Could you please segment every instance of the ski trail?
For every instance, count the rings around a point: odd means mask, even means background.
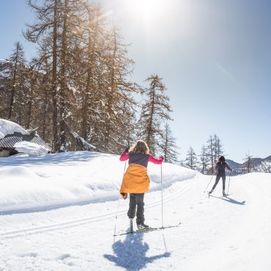
[[[74,227],[79,227],[86,224],[90,224],[105,221],[109,221],[116,217],[116,212],[112,211],[101,215],[96,215],[79,219],[75,219],[63,222],[44,225],[33,227],[25,228],[18,230],[2,232],[0,235],[2,239],[11,239],[24,236],[29,235],[39,234],[45,232],[67,229]],[[187,183],[182,184],[180,188],[173,191],[175,193],[165,194],[164,201],[165,204],[179,197],[184,193],[188,192],[191,185],[188,181]],[[157,197],[152,197],[152,200],[146,204],[146,210],[157,207],[161,204],[160,200],[154,199]],[[127,208],[123,208],[117,212],[117,217],[126,216]],[[68,213],[71,208],[64,208],[67,215],[68,217]],[[149,194],[155,194],[160,193],[156,191]],[[102,203],[100,207],[102,209]]]
[[[264,210],[264,206],[271,206],[271,192],[265,188],[270,184],[270,180],[261,180],[261,184],[254,181],[255,177],[248,175],[233,178],[232,188],[233,192],[231,196],[233,199],[232,201],[220,198],[209,199],[221,207],[218,208],[223,208],[224,222],[228,226],[222,231],[214,231],[213,234],[216,242],[210,243],[208,250],[203,250],[196,254],[188,264],[184,266],[184,270],[195,270],[200,261],[201,271],[209,270],[219,271],[226,270],[237,271],[244,270],[248,271],[261,270],[271,270],[271,263],[268,264],[266,261],[269,257],[268,253],[271,249],[271,243],[270,228],[271,216],[270,212]],[[222,221],[218,223],[213,220],[212,225],[214,228],[223,226]],[[230,213],[226,214],[225,204],[229,204]],[[218,220],[218,215],[213,217]],[[240,204],[244,200],[245,204]],[[243,266],[247,266],[246,270]]]
[[[257,182],[253,179],[255,175],[248,175],[231,178],[231,194],[228,200],[221,197],[221,182],[214,192],[214,199],[202,193],[210,180],[209,176],[198,175],[192,179],[174,184],[164,190],[164,225],[172,225],[181,221],[180,227],[151,232],[134,237],[113,237],[117,203],[121,205],[117,215],[117,230],[122,231],[128,229],[129,221],[126,214],[128,207],[128,201],[123,200],[112,202],[92,204],[88,206],[71,207],[40,213],[14,215],[9,217],[0,217],[3,221],[2,225],[0,257],[3,261],[4,270],[20,271],[20,266],[25,266],[32,270],[104,270],[117,271],[124,270],[122,265],[126,262],[135,260],[135,266],[142,266],[149,271],[165,270],[172,271],[180,270],[191,271],[197,270],[206,271],[240,271],[271,270],[271,266],[268,262],[271,240],[270,234],[271,220],[268,209],[271,205],[270,184],[270,177],[259,177]],[[145,213],[146,222],[151,226],[160,226],[160,191],[147,193],[145,200],[146,204]],[[5,231],[13,226],[14,230]],[[16,229],[18,221],[20,229]],[[239,204],[245,199],[245,204]]]

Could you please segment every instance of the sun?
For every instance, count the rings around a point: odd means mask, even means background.
[[[137,37],[137,41],[142,42],[147,46],[154,42],[159,42],[159,49],[164,45],[175,42],[178,37],[189,38],[196,33],[193,21],[195,14],[192,3],[191,5],[189,0],[116,0],[119,8],[118,11],[120,22],[125,25],[121,25],[124,29],[129,31],[128,36]]]
[[[136,2],[133,4],[136,5],[139,10],[144,17],[155,17],[160,16],[162,15],[164,10],[165,10],[165,6],[166,2],[163,0],[136,0],[132,2]]]
[[[154,23],[160,19],[158,18],[161,18],[167,15],[166,13],[167,5],[167,0],[125,0],[124,3],[125,3],[127,12],[133,17],[136,17],[139,22],[146,24],[150,24]]]

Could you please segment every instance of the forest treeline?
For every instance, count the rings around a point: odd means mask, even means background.
[[[144,139],[149,146],[151,153],[155,155],[163,155],[166,162],[181,163],[189,168],[199,170],[204,174],[213,173],[216,161],[223,153],[221,141],[217,135],[211,135],[202,149],[200,154],[196,155],[194,149],[190,146],[184,161],[180,162],[179,153],[180,149],[177,145],[170,127],[172,109],[165,85],[162,78],[157,74],[147,75],[143,86],[131,79],[135,61],[128,56],[128,45],[123,42],[120,32],[112,23],[101,6],[85,0],[28,0],[27,4],[34,14],[34,23],[24,26],[23,31],[24,38],[29,42],[34,43],[37,49],[33,58],[26,61],[24,49],[18,41],[6,59],[0,61],[0,118],[8,119],[16,122],[25,128],[38,128],[38,133],[51,147],[53,152],[88,149],[112,153],[119,153],[125,148],[134,143],[136,139]]]
[[[131,80],[134,62],[128,55],[127,50],[128,46],[123,43],[118,29],[108,20],[104,11],[99,5],[90,3],[85,0],[55,0],[37,1],[29,0],[28,5],[33,11],[35,15],[35,22],[24,28],[24,36],[26,40],[36,44],[37,52],[33,59],[26,61],[21,43],[17,42],[10,56],[0,63],[0,116],[18,123],[26,128],[33,127],[38,127],[38,132],[51,146],[53,151],[62,151],[84,149],[87,145],[83,142],[89,142],[96,150],[113,153],[117,153],[129,146],[138,138],[145,140],[154,154],[163,154],[167,161],[173,162],[177,160],[177,155],[174,138],[169,125],[171,108],[164,84],[161,77],[156,74],[148,75],[145,82],[147,87],[143,87]]]

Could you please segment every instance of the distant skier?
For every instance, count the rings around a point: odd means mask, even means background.
[[[138,230],[143,230],[149,228],[149,225],[144,224],[145,220],[144,215],[144,193],[149,191],[149,187],[150,181],[147,171],[148,162],[151,162],[155,164],[162,164],[164,159],[161,157],[158,159],[149,154],[149,149],[147,145],[144,141],[139,140],[136,144],[129,149],[128,148],[122,153],[120,157],[120,161],[124,161],[129,160],[129,165],[124,175],[122,183],[120,190],[120,193],[125,200],[129,192],[130,196],[129,209],[127,214],[130,219],[131,232],[133,228],[133,220],[136,212],[136,221]]]
[[[218,183],[220,179],[221,178],[222,178],[223,184],[223,196],[227,196],[225,192],[225,185],[226,175],[225,170],[226,168],[231,171],[233,171],[232,170],[226,162],[224,156],[221,156],[216,164],[215,168],[216,170],[216,178],[215,183],[212,188],[210,192],[209,190],[209,195],[213,192]]]

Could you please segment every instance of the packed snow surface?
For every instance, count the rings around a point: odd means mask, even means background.
[[[178,166],[165,163],[162,167],[158,165],[149,164],[148,171],[151,178],[151,191],[145,195],[145,222],[152,226],[161,226],[161,217],[162,209],[164,214],[163,225],[175,225],[181,222],[179,227],[141,234],[118,236],[112,235],[124,232],[128,229],[128,220],[127,216],[128,200],[121,200],[118,193],[123,173],[127,164],[119,161],[118,156],[91,152],[75,152],[71,153],[48,154],[42,157],[14,156],[0,159],[0,270],[84,270],[153,270],[176,270],[193,271],[197,270],[226,271],[259,271],[271,271],[271,263],[269,255],[271,250],[271,174],[257,173],[227,178],[227,187],[230,193],[228,198],[221,198],[221,183],[216,189],[210,199],[204,191],[213,184],[214,180],[211,176],[204,176],[191,170]],[[161,206],[161,176],[163,185],[163,210]]]

